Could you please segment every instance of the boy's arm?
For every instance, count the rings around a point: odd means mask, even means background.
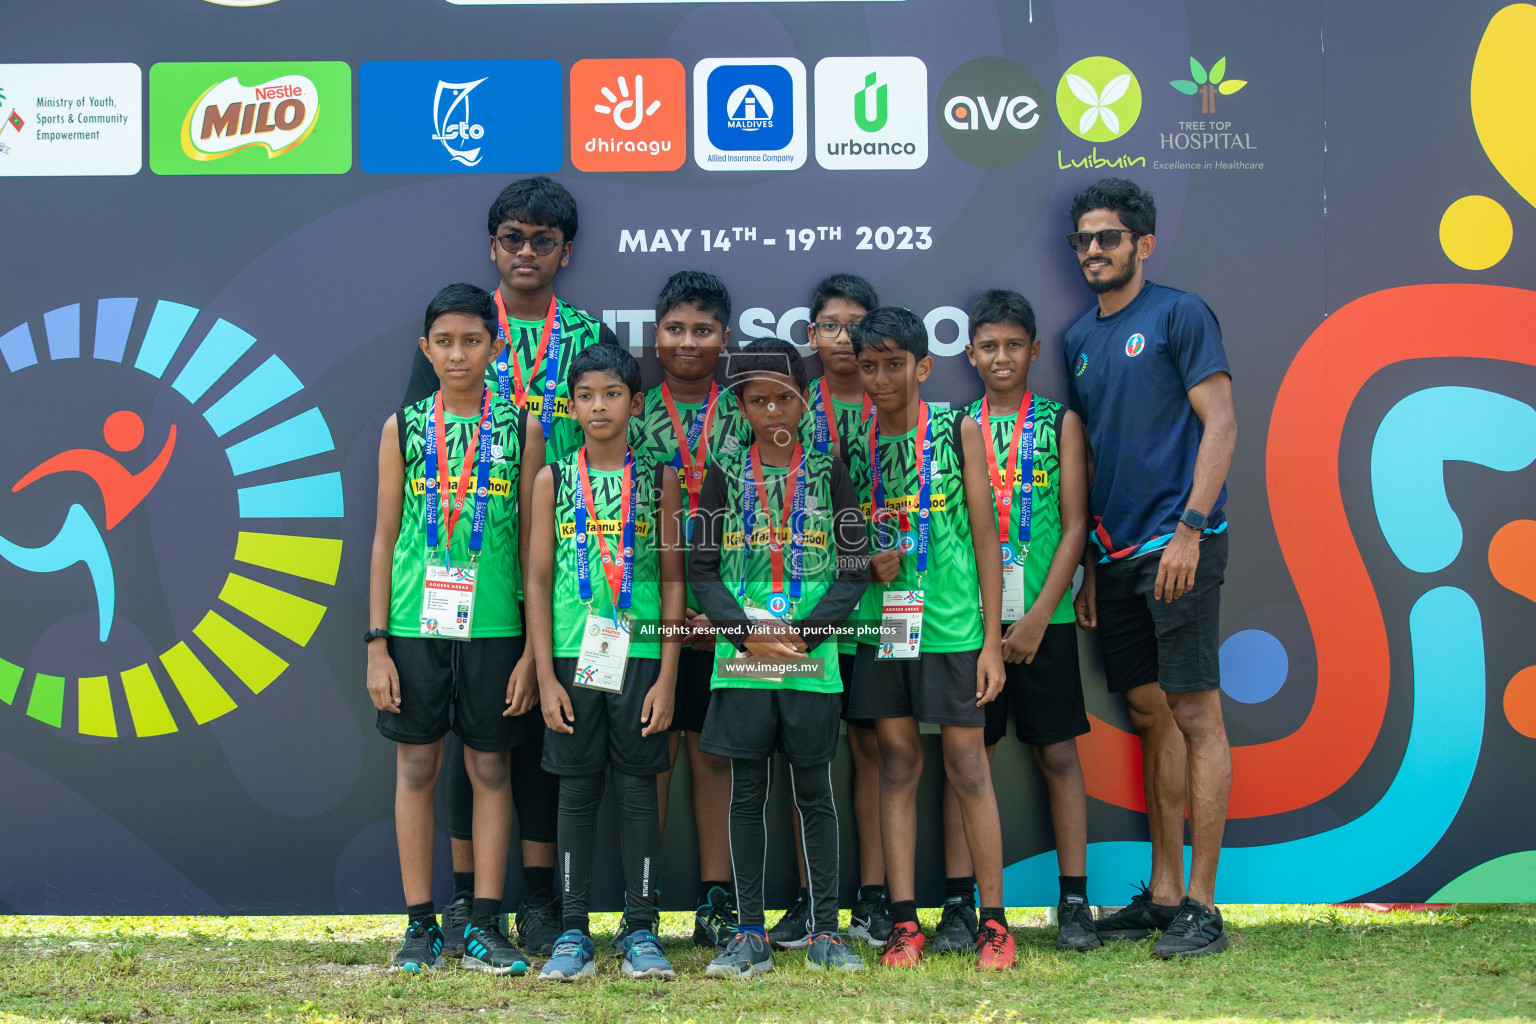
[[[553,618],[552,611],[554,573],[557,539],[555,521],[553,467],[545,466],[537,471],[533,493],[528,566],[525,582],[525,612],[527,620],[529,645],[532,649],[544,720],[547,727],[556,732],[572,733],[574,717],[570,699],[556,677],[553,664],[552,643]]]
[[[393,555],[401,524],[405,467],[400,451],[397,417],[392,415],[383,427],[378,456],[379,475],[375,534],[370,560],[369,629],[388,629],[392,594],[392,573]],[[400,691],[397,673],[384,637],[368,641],[366,677],[368,692],[376,709],[397,713],[400,709]]]
[[[525,521],[520,510],[533,508],[535,481],[545,462],[545,443],[541,427],[537,421],[520,410],[523,434],[522,455],[519,466],[518,495],[519,523],[521,527]],[[539,688],[531,647],[525,643],[523,656],[516,665],[510,678],[506,695],[507,715],[520,715],[526,713],[538,702]],[[520,528],[518,539],[518,565],[527,567],[530,548],[529,529]]]
[[[727,508],[723,473],[717,470],[706,474],[700,496],[699,508],[693,519],[693,540],[687,563],[688,580],[693,590],[698,612],[707,618],[713,627],[720,630],[740,651],[753,627],[752,619],[745,614],[734,593],[720,578],[721,547],[728,522],[734,511],[739,522],[740,511]],[[672,477],[675,486],[676,473]]]
[[[959,420],[964,465],[962,473],[976,569],[982,599],[984,636],[977,667],[977,704],[984,704],[995,698],[1002,689],[1005,679],[1001,650],[1001,548],[993,516],[994,501],[987,473],[983,441],[978,424],[967,416]]]
[[[1062,531],[1059,544],[1053,555],[1044,580],[1033,604],[1024,616],[1008,628],[1004,643],[1005,661],[1031,663],[1055,610],[1070,586],[1072,577],[1081,560],[1086,536],[1087,494],[1083,431],[1079,417],[1070,410],[1064,410],[1058,433],[1059,450],[1058,501]]]
[[[793,623],[808,650],[830,638],[835,628],[842,625],[857,607],[869,582],[869,556],[867,532],[857,495],[845,466],[839,461],[834,461],[832,474],[833,530],[836,577],[810,614]]]
[[[656,467],[661,490],[658,548],[661,596],[661,655],[658,679],[649,692],[642,708],[642,736],[659,735],[669,729],[673,715],[676,673],[681,645],[681,631],[685,623],[686,599],[684,575],[685,560],[680,522],[683,504],[678,477],[668,466]]]

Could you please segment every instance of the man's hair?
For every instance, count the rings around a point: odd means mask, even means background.
[[[739,393],[746,383],[766,373],[780,374],[791,379],[799,390],[804,391],[808,388],[808,377],[803,359],[794,345],[775,337],[755,338],[740,350],[729,355],[728,374],[731,384]]]
[[[974,341],[978,329],[984,325],[993,324],[1015,323],[1023,327],[1031,341],[1036,338],[1036,318],[1032,306],[1024,296],[1016,291],[1004,289],[989,289],[975,299],[969,310],[969,338]]]
[[[850,274],[836,274],[826,278],[818,284],[813,295],[811,305],[811,320],[814,322],[829,301],[835,298],[840,298],[861,306],[867,311],[878,307],[879,301],[875,289],[865,278]]]
[[[457,313],[481,319],[492,340],[496,338],[499,326],[496,308],[490,294],[476,285],[465,283],[455,283],[440,289],[429,303],[424,317],[423,336],[430,337],[434,323],[440,316]]]
[[[610,342],[605,342],[583,348],[572,360],[567,373],[568,394],[573,396],[580,378],[590,372],[599,372],[607,375],[627,386],[632,395],[640,393],[642,389],[642,380],[639,364],[624,348]]]
[[[1138,236],[1155,234],[1156,210],[1152,195],[1129,180],[1107,176],[1076,194],[1070,209],[1070,220],[1075,231],[1081,217],[1092,210],[1103,208],[1113,211],[1125,227]]]
[[[578,218],[576,202],[567,189],[547,176],[537,176],[518,180],[505,187],[490,207],[487,224],[489,234],[495,236],[501,224],[509,220],[517,220],[526,224],[561,229],[564,241],[572,241],[577,234]]]
[[[659,324],[667,312],[680,305],[690,304],[705,312],[713,314],[723,327],[728,327],[732,310],[730,294],[724,283],[716,276],[706,272],[692,270],[675,272],[662,287],[656,303],[656,319]]]
[[[852,343],[856,353],[867,347],[882,349],[892,346],[912,353],[915,359],[920,360],[928,356],[929,342],[927,330],[922,320],[905,307],[883,306],[869,311],[859,324],[855,325],[851,332]]]

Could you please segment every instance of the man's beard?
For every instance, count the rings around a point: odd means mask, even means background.
[[[1121,288],[1131,281],[1135,273],[1135,264],[1134,257],[1125,263],[1123,270],[1118,274],[1111,276],[1094,278],[1084,274],[1086,283],[1095,294],[1101,294]],[[1111,260],[1112,267],[1115,261]]]

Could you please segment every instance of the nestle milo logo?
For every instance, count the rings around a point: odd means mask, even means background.
[[[182,130],[182,147],[187,156],[199,160],[215,160],[249,147],[264,146],[270,157],[276,157],[302,142],[313,128],[320,113],[320,98],[314,83],[306,76],[294,74],[284,76],[253,86],[242,85],[236,76],[218,82],[197,98],[187,111]]]

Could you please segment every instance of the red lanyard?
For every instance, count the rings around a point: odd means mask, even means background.
[[[988,402],[984,396],[981,404],[979,419],[984,436],[984,447],[986,452],[992,487],[997,502],[1000,543],[1008,544],[1012,522],[1012,509],[1015,485],[1020,470],[1018,456],[1022,432],[1032,398],[1031,392],[1026,388],[1015,420],[1007,457],[1007,474],[1000,471],[993,441]]]
[[[526,406],[526,395],[522,369],[517,351],[513,343],[509,319],[498,287],[493,293],[513,375],[511,400],[520,407]],[[536,367],[545,361],[549,345],[553,325],[558,314],[557,300],[552,293],[550,306],[543,325],[540,342],[529,370],[530,375]],[[550,369],[546,366],[546,378]]]
[[[445,550],[451,543],[451,537],[464,505],[464,500],[478,448],[480,423],[485,420],[489,407],[490,395],[488,387],[484,395],[481,414],[475,425],[474,431],[467,441],[460,473],[454,496],[452,511],[447,524],[444,545]],[[450,481],[448,476],[445,417],[441,390],[435,396],[435,426],[437,451],[441,453],[441,478],[438,495],[447,496]]]
[[[698,433],[695,452],[689,451],[688,432],[684,428],[678,411],[667,384],[663,382],[660,389],[663,402],[668,413],[678,442],[678,450],[688,497],[690,518],[698,509],[713,417],[717,406],[718,384],[712,382],[708,398],[704,406],[695,417],[703,419]]]
[[[822,409],[827,422],[828,440],[829,446],[839,443],[840,436],[837,424],[834,400],[825,374],[820,378],[819,387]],[[867,393],[862,398],[861,420],[866,421],[870,418],[872,407],[872,401]]]
[[[756,467],[757,473],[748,473],[753,477],[760,506],[769,517],[770,527],[769,546],[773,594],[783,594],[783,544],[781,534],[788,530],[794,505],[793,497],[799,485],[799,478],[804,471],[802,445],[796,440],[791,455],[791,464],[794,468],[794,474],[786,477],[779,526],[773,526],[766,482],[767,468],[762,459],[758,443],[754,443],[749,451],[750,465]],[[752,538],[748,535],[743,537],[743,558],[750,549]]]
[[[610,595],[617,608],[622,589],[624,570],[624,561],[614,559],[610,552],[602,525],[602,518],[594,502],[584,445],[578,453],[577,466],[578,477],[588,513],[598,527],[597,536],[604,572],[610,587]],[[626,535],[633,477],[627,467],[622,473],[620,504],[620,538]]]
[[[879,470],[878,417],[870,417],[869,450],[872,463],[871,484],[871,519],[878,522],[883,516],[884,489]],[[921,402],[915,434],[915,467],[918,473],[920,488],[924,461],[924,452],[923,448],[929,416],[929,410],[926,402]],[[910,519],[904,501],[897,511],[898,522],[901,531],[906,534],[910,529]]]

